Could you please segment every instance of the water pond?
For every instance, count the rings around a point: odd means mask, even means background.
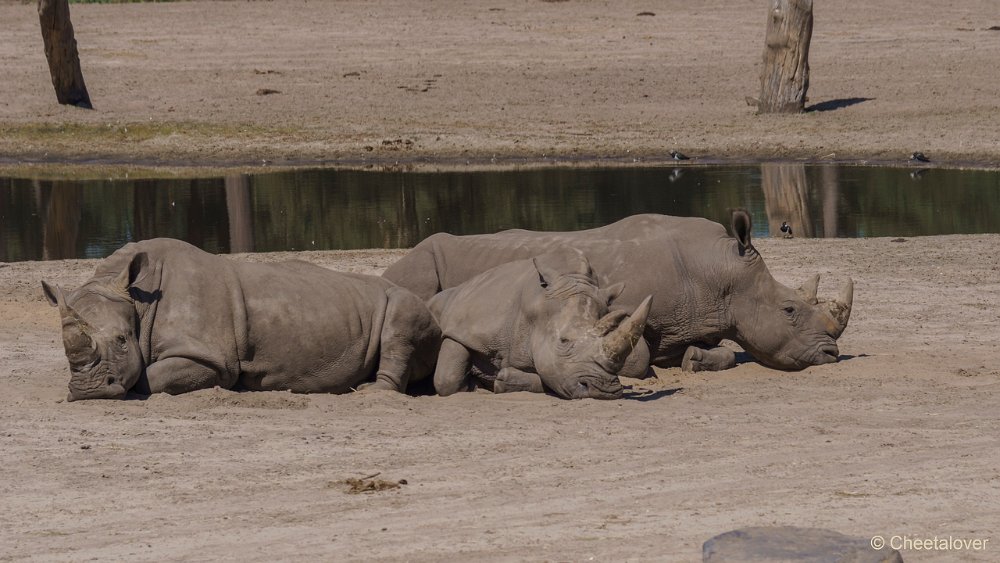
[[[589,169],[557,168],[476,172],[381,172],[320,169],[191,179],[38,180],[0,177],[0,261],[105,257],[126,242],[156,237],[179,237],[211,252],[230,252],[410,247],[436,231],[464,234],[495,232],[503,229],[574,230],[604,225],[632,214],[648,212],[706,218],[727,223],[730,208],[742,207],[752,211],[755,236],[780,236],[779,225],[787,221],[796,237],[868,237],[1000,232],[1000,171],[987,171],[767,163],[751,165]]]

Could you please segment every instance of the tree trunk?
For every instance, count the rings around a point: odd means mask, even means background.
[[[809,82],[808,54],[813,26],[813,0],[770,0],[771,5],[766,35],[760,97],[758,101],[758,113],[798,113],[803,111]]]
[[[70,19],[68,0],[39,0],[38,11],[45,52],[58,102],[65,105],[71,105],[88,109],[93,109],[83,78],[73,29]]]

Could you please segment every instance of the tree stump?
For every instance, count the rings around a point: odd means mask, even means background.
[[[88,109],[93,109],[83,78],[73,29],[70,19],[68,0],[39,0],[38,11],[45,52],[58,102],[65,105],[71,105]]]
[[[813,0],[770,0],[770,6],[764,54],[764,66],[761,79],[761,91],[758,103],[758,113],[798,113],[803,111],[809,82],[808,54],[813,26]]]

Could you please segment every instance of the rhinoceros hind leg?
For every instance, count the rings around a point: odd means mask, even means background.
[[[439,345],[441,340],[439,327],[427,307],[417,296],[406,290],[399,288],[391,288],[388,293],[388,302],[381,334],[379,364],[375,381],[359,386],[359,390],[368,389],[381,389],[405,392],[409,382],[418,381],[433,373]]]
[[[683,357],[681,365],[683,371],[689,372],[708,371],[719,371],[732,368],[736,365],[735,354],[732,350],[724,347],[718,347],[710,349],[703,349],[693,346],[687,348]]]
[[[469,376],[470,352],[461,344],[445,337],[441,345],[434,374],[434,386],[437,393],[442,396],[447,396],[462,391],[469,391],[473,389],[474,385],[473,379]]]
[[[523,391],[538,393],[544,393],[545,391],[541,378],[538,374],[525,372],[514,368],[506,367],[499,371],[493,386],[493,393],[503,393]]]
[[[221,380],[217,371],[213,368],[184,357],[171,357],[154,362],[145,368],[150,393],[166,393],[174,395],[217,386],[230,387]]]

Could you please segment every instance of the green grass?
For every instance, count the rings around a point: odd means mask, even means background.
[[[290,130],[281,130],[246,124],[211,124],[191,122],[140,122],[134,123],[92,124],[80,123],[44,123],[0,125],[0,134],[8,138],[13,137],[30,142],[115,141],[140,142],[156,138],[168,137],[174,135],[204,138],[228,138],[257,137],[290,134]]]

